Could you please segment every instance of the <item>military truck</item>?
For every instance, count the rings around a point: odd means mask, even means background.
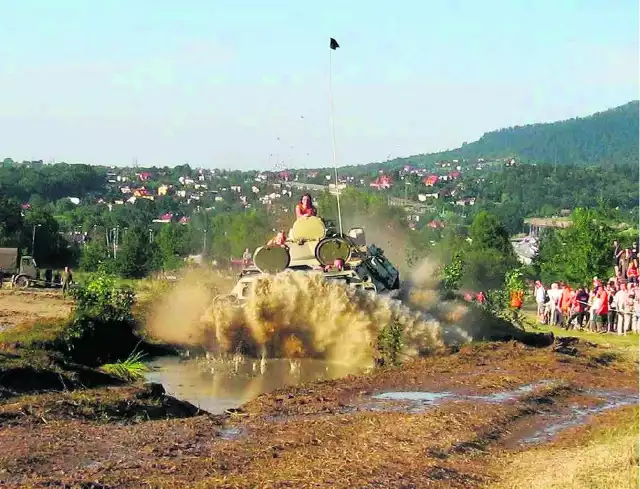
[[[40,281],[39,270],[33,257],[27,255],[21,256],[18,248],[0,248],[0,273],[2,273],[3,281],[8,277],[11,277],[11,283],[13,287],[25,288],[30,286],[35,283]]]
[[[245,267],[239,274],[238,281],[229,294],[218,296],[216,300],[226,299],[234,302],[243,301],[251,292],[258,278],[288,270],[304,272],[317,271],[322,272],[325,280],[339,281],[351,287],[368,290],[378,294],[389,294],[400,288],[399,270],[385,257],[383,250],[373,244],[367,245],[364,230],[360,228],[353,228],[345,235],[339,233],[333,222],[316,217],[306,217],[297,219],[283,245],[267,245],[257,248],[253,255],[253,266]]]

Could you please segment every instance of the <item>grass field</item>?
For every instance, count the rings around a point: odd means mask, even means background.
[[[490,486],[499,489],[634,489],[638,487],[638,406],[608,412],[598,417],[587,427],[563,433],[554,443],[513,455],[505,456],[501,461],[504,468],[501,474],[501,481]]]

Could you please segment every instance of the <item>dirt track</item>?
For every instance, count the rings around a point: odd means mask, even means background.
[[[16,325],[22,323],[35,321],[39,319],[49,319],[65,317],[71,311],[72,302],[63,298],[60,290],[40,290],[36,289],[28,290],[15,290],[4,288],[0,290],[0,331]]]
[[[345,487],[480,487],[500,479],[500,468],[495,462],[509,453],[528,449],[520,443],[547,416],[569,414],[575,406],[592,407],[603,401],[603,395],[586,389],[598,388],[628,396],[637,391],[637,366],[618,360],[604,349],[581,345],[578,351],[527,348],[518,343],[467,346],[457,354],[419,360],[402,369],[383,370],[371,375],[321,382],[263,395],[228,417],[201,415],[182,419],[152,420],[142,415],[133,420],[119,418],[117,410],[96,417],[94,405],[103,405],[116,390],[102,390],[11,399],[0,405],[0,485],[4,487]],[[434,403],[375,400],[374,393],[389,391],[447,391],[452,395]],[[131,396],[125,395],[119,409],[124,413]],[[530,384],[529,392],[517,389]]]

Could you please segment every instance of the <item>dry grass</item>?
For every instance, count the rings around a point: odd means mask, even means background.
[[[578,437],[574,431],[565,434],[557,443],[520,453],[503,461],[505,465],[501,482],[490,486],[496,489],[629,489],[638,488],[638,406],[613,411],[599,417],[597,421],[587,429],[578,430]]]
[[[61,292],[57,291],[32,289],[24,291],[20,290],[4,289],[0,291],[0,331],[6,330],[22,323],[31,323],[39,321],[49,321],[57,319],[65,319],[70,314],[72,306],[72,302],[62,296]]]

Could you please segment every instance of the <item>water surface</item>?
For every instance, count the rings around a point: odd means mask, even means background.
[[[219,414],[228,409],[236,408],[259,395],[287,386],[291,386],[322,379],[332,379],[362,372],[362,368],[313,359],[303,359],[292,361],[285,359],[270,359],[262,362],[258,359],[239,358],[224,361],[202,358],[163,357],[148,363],[150,370],[146,375],[147,381],[161,383],[168,394],[191,403],[213,414]]]

